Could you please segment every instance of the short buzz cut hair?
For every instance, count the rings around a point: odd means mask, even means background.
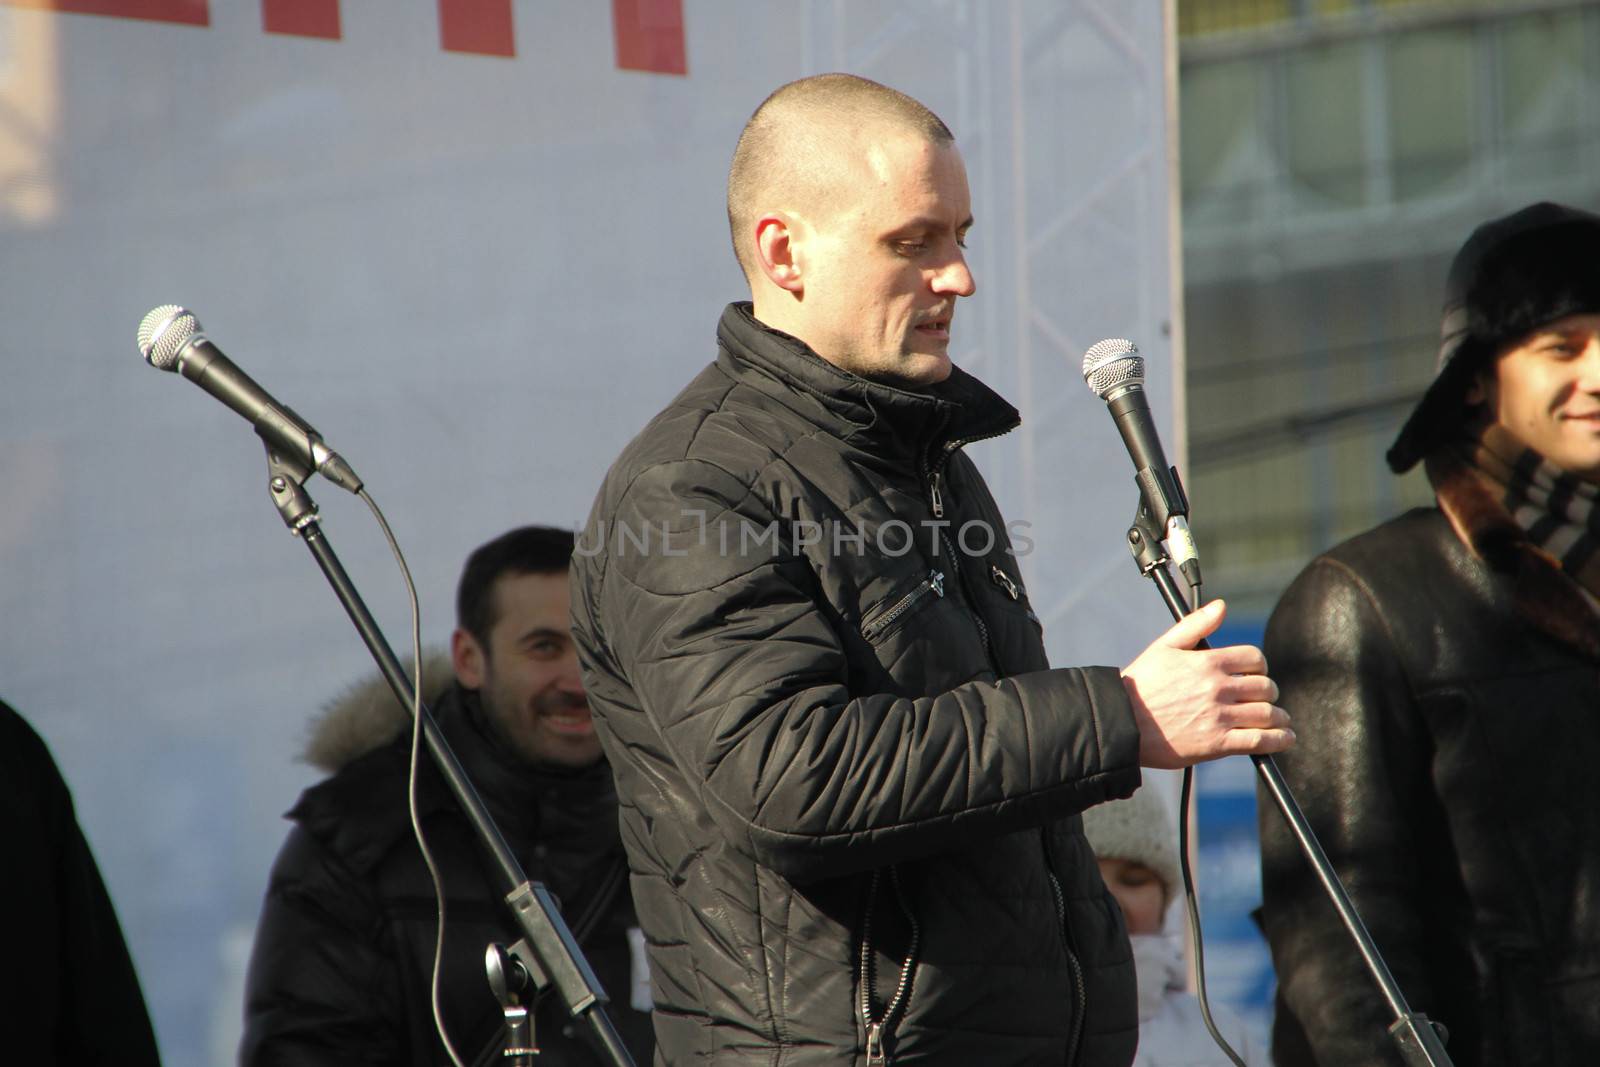
[[[806,181],[813,176],[799,172],[804,164],[789,151],[802,135],[824,141],[838,132],[876,123],[917,133],[936,145],[952,144],[955,138],[946,124],[922,103],[907,95],[872,80],[845,73],[825,73],[790,82],[771,93],[751,115],[737,142],[729,172],[727,206],[734,251],[747,278],[754,281],[756,264],[747,245],[750,229],[761,210],[766,193],[781,179]]]
[[[497,620],[493,591],[496,580],[505,575],[568,573],[576,535],[571,531],[553,527],[532,525],[513,529],[474,550],[466,561],[458,584],[456,600],[457,626],[471,635],[487,655],[489,647],[489,634]]]

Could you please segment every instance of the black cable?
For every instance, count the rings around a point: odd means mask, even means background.
[[[1184,768],[1182,780],[1179,819],[1179,857],[1189,924],[1190,944],[1195,958],[1196,993],[1204,1023],[1214,1041],[1237,1067],[1249,1067],[1224,1038],[1214,1023],[1206,990],[1203,943],[1197,895],[1189,859],[1189,818],[1191,802],[1193,766]]]
[[[374,515],[391,549],[406,585],[410,605],[413,654],[412,733],[408,780],[408,810],[415,838],[434,887],[437,906],[437,929],[430,983],[430,1004],[437,1033],[455,1067],[465,1067],[446,1031],[440,1001],[440,982],[446,915],[445,895],[440,873],[425,840],[417,810],[417,785],[422,733],[422,712],[423,664],[421,654],[419,601],[411,574],[392,530],[375,501],[363,488],[357,492]]]

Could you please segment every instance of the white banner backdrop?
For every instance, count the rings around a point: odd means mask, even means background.
[[[807,73],[849,69],[919,97],[953,126],[968,163],[977,223],[970,240],[978,290],[957,319],[956,358],[1023,409],[1024,429],[974,449],[1010,519],[1027,523],[1033,550],[1021,561],[1058,663],[1125,662],[1168,622],[1122,545],[1135,500],[1131,471],[1108,417],[1078,376],[1082,351],[1103,336],[1131,336],[1145,351],[1156,411],[1174,411],[1176,311],[1166,5],[1155,0],[732,3],[705,0],[507,5],[510,57],[444,49],[453,3],[61,0],[0,3],[0,300],[7,358],[0,404],[0,613],[0,690],[53,746],[120,912],[169,1064],[190,1067],[232,1058],[243,958],[285,811],[314,774],[296,759],[309,717],[372,665],[305,548],[288,535],[267,499],[262,448],[245,423],[181,379],[149,370],[134,351],[135,326],[158,303],[189,305],[224,352],[314,424],[363,475],[405,547],[421,593],[425,642],[448,638],[457,570],[471,548],[514,524],[580,522],[607,465],[630,436],[713,355],[714,324],[724,302],[745,296],[727,241],[724,169],[743,121],[771,88]],[[364,506],[314,480],[327,534],[397,648],[409,633],[400,579]],[[623,68],[628,31],[670,41],[680,10],[686,74]],[[266,32],[263,15],[318,7],[335,12],[334,36]],[[203,26],[172,21],[162,11],[203,12]]]

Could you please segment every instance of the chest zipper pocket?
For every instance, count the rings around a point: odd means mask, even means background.
[[[868,1067],[888,1067],[893,1061],[885,1045],[886,1035],[893,1033],[894,1023],[905,1014],[920,943],[920,928],[905,898],[897,867],[889,866],[888,873],[896,900],[908,925],[910,933],[906,956],[902,962],[895,990],[879,1018],[873,1018],[874,984],[874,956],[871,921],[883,872],[881,868],[872,872],[863,919],[859,960],[859,1006],[866,1036],[864,1050]]]
[[[919,606],[925,606],[944,595],[944,573],[938,570],[933,570],[913,588],[890,604],[887,608],[862,624],[860,632],[865,639],[873,643],[880,641]]]

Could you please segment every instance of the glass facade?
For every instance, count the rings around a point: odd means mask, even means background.
[[[1191,0],[1178,5],[1190,494],[1211,590],[1232,600],[1238,621],[1263,621],[1284,585],[1313,554],[1412,505],[1432,499],[1419,473],[1395,479],[1383,464],[1383,454],[1411,403],[1432,376],[1442,284],[1449,257],[1477,222],[1541,198],[1600,208],[1600,73],[1588,58],[1600,54],[1600,4],[1589,2],[1484,3],[1477,0]]]

